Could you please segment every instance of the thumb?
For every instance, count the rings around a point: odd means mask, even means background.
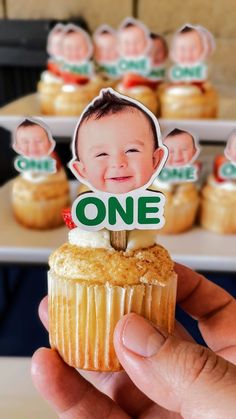
[[[169,336],[159,331],[143,318],[133,313],[123,317],[117,325],[114,337],[114,343],[117,355],[122,365],[136,386],[151,399],[166,409],[180,413],[185,418],[197,419],[209,417],[220,418],[235,418],[236,404],[236,367],[206,348],[188,341],[182,340],[173,336]]]

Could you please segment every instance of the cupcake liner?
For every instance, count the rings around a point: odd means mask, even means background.
[[[176,203],[166,201],[164,216],[165,216],[165,224],[163,228],[158,232],[161,234],[177,234],[185,231],[192,227],[195,221],[199,204],[199,198],[183,202],[180,200]]]
[[[227,205],[227,203],[224,204],[222,201],[220,203],[213,199],[214,200],[203,198],[202,200],[200,214],[200,222],[203,228],[217,233],[224,234],[232,234],[236,233],[236,214],[235,207],[232,202]]]
[[[68,194],[61,196],[57,198],[40,200],[27,200],[13,194],[12,199],[13,207],[13,211],[16,218],[20,223],[27,227],[31,228],[40,229],[44,229],[53,228],[63,224],[63,221],[61,213],[62,209],[69,205],[69,196]]]
[[[57,349],[61,356],[71,366],[81,369],[105,371],[118,371],[122,368],[116,356],[113,344],[113,335],[115,327],[120,318],[127,313],[134,312],[143,316],[171,334],[174,324],[177,277],[174,273],[166,286],[143,284],[128,286],[114,286],[107,283],[103,285],[90,285],[80,282],[57,277],[54,272],[49,271],[48,278],[49,302],[49,326],[50,343],[53,348]]]

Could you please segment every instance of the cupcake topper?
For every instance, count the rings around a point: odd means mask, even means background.
[[[160,129],[156,118],[148,109],[138,102],[120,94],[110,88],[101,90],[100,95],[89,104],[81,116],[76,128],[72,145],[73,158],[68,165],[76,177],[92,191],[83,193],[77,197],[72,206],[72,218],[75,224],[86,230],[95,231],[105,228],[116,232],[134,229],[157,229],[162,227],[164,223],[163,211],[164,207],[164,197],[162,193],[147,190],[162,168],[167,158],[167,148],[162,144]]]
[[[168,133],[165,137],[163,141],[167,147],[169,152],[168,158],[165,166],[158,177],[158,181],[165,182],[172,184],[177,183],[189,182],[193,182],[197,180],[199,168],[199,165],[195,162],[200,150],[198,143],[195,137],[192,133],[176,128]]]
[[[214,172],[217,180],[221,182],[224,181],[236,181],[236,130],[234,130],[230,135],[227,141],[226,146],[224,150],[224,156],[221,155],[216,157],[215,161],[214,162]]]
[[[151,66],[150,51],[152,42],[151,41],[150,34],[146,26],[141,22],[133,18],[129,17],[124,20],[119,28],[117,36],[118,42],[118,49],[119,55],[118,70],[121,76],[128,73],[140,74],[138,75],[147,76],[150,72]]]
[[[55,25],[51,31],[49,32],[47,40],[47,52],[49,55],[49,57],[47,65],[49,71],[57,76],[61,75],[60,74],[62,62],[62,47],[64,32],[64,25],[59,23]]]
[[[170,69],[170,77],[173,82],[201,82],[207,79],[207,66],[205,62],[213,52],[215,45],[213,35],[206,29],[199,25],[195,26],[190,24],[186,24],[178,30],[174,36],[171,47],[170,56],[176,65]]]
[[[89,80],[89,79],[93,74],[93,68],[91,59],[93,52],[93,47],[92,42],[88,33],[79,27],[73,24],[69,24],[65,26],[62,47],[63,56],[63,60],[62,77],[66,83],[83,83]]]
[[[149,74],[148,75],[148,79],[149,79],[156,82],[164,80],[166,71],[165,64],[168,57],[168,47],[166,42],[163,36],[160,35],[155,33],[150,33],[151,45],[150,53],[151,63],[151,70]]]
[[[49,129],[42,121],[31,118],[26,118],[17,127],[14,135],[12,147],[20,156],[16,158],[14,163],[16,170],[27,175],[34,178],[35,181],[48,174],[56,173],[56,160],[50,157],[51,154],[55,146],[55,142],[53,139]]]
[[[117,35],[115,30],[108,25],[102,25],[97,28],[94,34],[93,38],[94,42],[94,59],[97,65],[98,71],[100,73],[103,75],[116,80],[119,76],[118,69],[118,60],[117,39]]]

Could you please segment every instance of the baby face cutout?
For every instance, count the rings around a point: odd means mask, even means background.
[[[151,39],[152,41],[150,53],[152,64],[152,66],[158,66],[164,64],[167,58],[168,54],[168,50],[167,45],[164,39],[164,38],[159,35],[155,34],[151,34]]]
[[[60,24],[57,24],[50,32],[48,36],[47,47],[47,51],[50,56],[58,58],[62,56],[63,52],[62,51],[62,46],[64,34],[64,25]]]
[[[89,35],[85,31],[78,27],[74,25],[66,25],[66,27],[62,45],[63,57],[66,62],[73,63],[80,63],[85,62],[91,58],[93,50],[92,44]]]
[[[87,109],[84,114],[88,116],[83,120],[83,114],[76,129],[73,146],[74,159],[70,163],[70,167],[72,171],[79,180],[89,186],[92,190],[116,194],[125,194],[131,191],[147,186],[161,169],[166,159],[167,151],[163,146],[160,139],[160,131],[156,132],[156,125],[150,117],[151,112],[146,115],[146,108],[140,106],[137,102],[130,99],[115,92],[111,89],[103,89],[100,94]],[[102,115],[100,109],[108,109]],[[93,103],[97,110],[93,111]],[[88,113],[91,107],[92,113]]]
[[[171,49],[171,56],[173,60],[176,64],[188,66],[192,66],[206,59],[208,50],[206,36],[204,36],[203,28],[197,26],[187,25],[178,31],[174,37]]]
[[[234,131],[229,137],[227,141],[227,143],[226,147],[224,151],[224,153],[227,159],[228,159],[234,164],[236,164],[236,131]]]
[[[164,144],[168,147],[169,153],[168,158],[166,164],[167,167],[180,167],[188,165],[192,163],[196,160],[197,156],[199,153],[199,149],[193,136],[188,132],[177,129],[175,129],[166,136],[164,140]]]
[[[149,33],[146,27],[142,23],[137,20],[131,18],[127,18],[122,24],[118,32],[118,44],[119,56],[127,58],[139,58],[146,55],[150,47],[151,43],[149,37]]]
[[[97,31],[95,32],[94,37],[94,44],[95,46],[94,57],[97,62],[103,64],[116,62],[118,58],[117,43],[117,38],[116,33],[112,28],[107,25],[102,25],[104,26],[99,27]]]
[[[28,158],[39,159],[49,155],[52,151],[55,145],[55,141],[52,139],[51,135],[45,126],[31,119],[27,119],[21,123],[16,130],[13,143],[13,149],[19,154]]]

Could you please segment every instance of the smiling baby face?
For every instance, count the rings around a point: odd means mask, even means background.
[[[100,191],[118,194],[125,193],[141,187],[148,183],[148,182],[156,170],[163,156],[163,150],[160,148],[156,148],[152,130],[149,121],[142,112],[137,109],[128,108],[115,114],[107,115],[100,119],[93,118],[83,122],[79,130],[77,140],[76,151],[78,159],[74,164],[74,168],[82,179],[85,179],[91,186]]]

